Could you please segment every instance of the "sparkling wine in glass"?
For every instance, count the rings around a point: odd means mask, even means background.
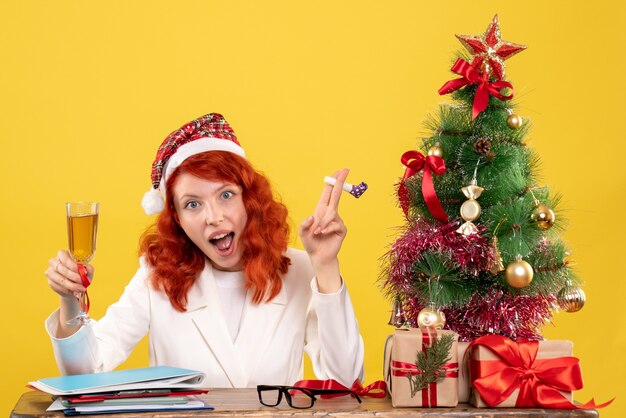
[[[78,262],[78,270],[85,288],[89,285],[89,281],[85,264],[89,263],[93,258],[95,254],[98,222],[99,206],[98,202],[70,202],[66,204],[68,237],[69,251],[74,261]],[[68,325],[83,325],[89,323],[90,319],[88,315],[89,305],[89,298],[86,290],[79,298],[79,302],[81,311],[76,317],[68,321]]]

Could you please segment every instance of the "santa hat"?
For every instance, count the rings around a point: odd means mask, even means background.
[[[234,132],[221,114],[210,113],[188,123],[168,135],[158,149],[151,173],[152,187],[150,191],[146,192],[142,200],[142,206],[148,215],[159,214],[164,208],[165,187],[168,178],[183,161],[194,155],[209,151],[226,151],[234,153],[245,158],[244,150],[240,145]]]

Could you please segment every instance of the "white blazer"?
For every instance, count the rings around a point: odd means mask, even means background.
[[[93,325],[85,326],[73,335],[63,339],[55,338],[58,321],[58,310],[46,320],[46,327],[51,337],[58,366],[62,374],[88,373],[112,370],[125,360],[139,341],[149,332],[149,347],[150,365],[166,365],[202,371],[207,375],[206,383],[207,387],[253,387],[259,384],[292,384],[303,377],[303,351],[311,358],[315,374],[320,379],[334,379],[350,387],[356,378],[362,379],[364,348],[350,298],[344,284],[336,294],[320,294],[307,253],[289,248],[286,254],[292,261],[279,294],[270,303],[252,304],[251,291],[247,294],[238,335],[233,343],[224,319],[212,268],[208,262],[188,293],[187,312],[179,312],[172,307],[166,294],[153,288],[148,281],[150,268],[142,259],[138,270],[118,302],[111,305],[102,319]]]

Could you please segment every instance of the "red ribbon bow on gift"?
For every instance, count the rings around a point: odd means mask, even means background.
[[[409,205],[408,192],[405,185],[405,181],[423,169],[424,171],[422,182],[422,193],[426,204],[430,212],[434,218],[442,222],[447,222],[448,218],[437,197],[434,187],[432,176],[433,172],[438,175],[445,173],[446,169],[444,160],[440,157],[432,155],[426,157],[417,151],[413,150],[404,153],[401,158],[401,162],[406,168],[403,179],[398,191],[401,205],[406,217],[408,218],[408,207]]]
[[[467,85],[478,84],[473,103],[472,114],[473,121],[482,111],[486,109],[490,95],[504,101],[509,100],[513,97],[513,87],[509,82],[503,81],[497,81],[489,84],[489,76],[486,72],[482,77],[479,73],[472,65],[463,59],[459,58],[450,70],[462,76],[461,78],[448,81],[438,91],[441,96],[457,90]],[[499,90],[505,87],[511,89],[511,95],[503,95]]]
[[[516,402],[516,407],[537,407],[561,409],[594,409],[608,406],[613,400],[597,406],[593,399],[582,405],[574,405],[559,391],[573,391],[583,388],[582,376],[578,359],[574,357],[564,357],[545,359],[537,359],[538,341],[516,343],[508,338],[497,335],[486,335],[475,340],[468,346],[468,353],[472,346],[480,345],[488,349],[496,355],[500,360],[470,361],[470,368],[474,387],[487,404],[493,407],[501,403],[509,397],[515,389],[519,389],[519,395]]]
[[[355,392],[360,397],[385,398],[387,387],[385,381],[376,381],[365,387],[362,386],[359,380],[355,380],[351,388],[349,389],[333,379],[326,380],[302,380],[297,382],[292,386],[296,387],[326,390],[343,390]],[[319,396],[324,399],[347,395],[349,393],[341,393],[337,394],[323,394]]]

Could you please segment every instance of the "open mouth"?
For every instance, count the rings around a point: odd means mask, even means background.
[[[233,243],[234,235],[234,231],[229,233],[225,233],[217,235],[209,239],[210,243],[217,247],[218,250],[223,251],[228,251]]]

